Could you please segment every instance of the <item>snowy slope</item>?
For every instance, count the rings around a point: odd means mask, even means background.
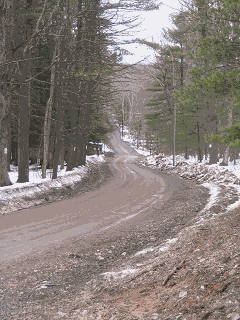
[[[51,178],[51,170],[47,170],[47,179],[41,179],[41,169],[35,169],[35,166],[30,166],[29,175],[29,182],[25,183],[17,183],[18,174],[17,167],[11,166],[11,172],[9,172],[10,179],[13,185],[4,187],[0,187],[0,214],[4,214],[13,212],[17,210],[25,209],[33,206],[43,204],[49,201],[49,194],[54,198],[53,193],[60,201],[62,193],[62,197],[68,193],[70,189],[73,189],[75,183],[76,183],[87,177],[91,172],[92,168],[98,171],[98,164],[105,161],[103,155],[99,156],[96,155],[92,156],[87,156],[86,166],[75,168],[71,171],[66,171],[66,167],[62,170],[58,169],[58,178],[53,180]],[[105,152],[111,152],[112,150],[105,146]]]

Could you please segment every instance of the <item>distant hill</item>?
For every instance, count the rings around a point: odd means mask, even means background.
[[[117,77],[115,77],[114,82],[114,86],[119,93],[119,99],[122,100],[122,92],[124,92],[124,96],[128,98],[132,103],[132,113],[131,120],[138,117],[142,117],[143,114],[149,113],[150,110],[149,107],[146,107],[146,103],[155,95],[151,92],[145,90],[153,86],[152,85],[155,81],[152,75],[156,75],[156,69],[150,65],[138,64],[133,66],[123,65],[121,67],[122,70],[117,73]]]

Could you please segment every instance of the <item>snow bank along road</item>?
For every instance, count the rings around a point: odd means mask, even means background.
[[[142,167],[138,166],[132,162],[138,157],[137,152],[120,140],[120,133],[115,133],[112,137],[111,142],[116,155],[110,162],[110,168],[113,174],[112,178],[108,181],[99,189],[74,198],[39,207],[13,213],[12,214],[0,217],[0,263],[8,262],[34,252],[41,252],[76,236],[85,234],[90,237],[94,234],[114,228],[118,225],[131,224],[137,216],[145,214],[146,209],[162,203],[171,196],[174,188],[179,187],[174,184],[169,186],[161,175],[157,175]]]

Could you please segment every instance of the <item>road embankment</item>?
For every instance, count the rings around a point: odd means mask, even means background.
[[[10,214],[17,211],[39,206],[69,198],[82,193],[89,191],[97,185],[100,185],[105,182],[111,172],[106,169],[107,162],[101,162],[93,158],[87,160],[87,165],[77,168],[65,175],[53,180],[47,180],[40,183],[16,184],[12,186],[1,188],[0,203],[0,215]],[[41,175],[41,172],[37,173]]]

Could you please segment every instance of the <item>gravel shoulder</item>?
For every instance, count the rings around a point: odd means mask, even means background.
[[[42,255],[37,255],[16,261],[8,266],[1,266],[0,305],[0,319],[150,319],[219,319],[240,320],[240,275],[239,229],[240,221],[240,208],[224,213],[224,208],[230,203],[235,201],[234,194],[223,204],[216,203],[211,215],[201,215],[210,196],[209,190],[193,181],[188,181],[165,173],[165,177],[168,182],[168,190],[177,185],[170,198],[162,205],[156,205],[132,225],[116,228],[115,232],[109,233],[103,232],[94,238],[76,238],[60,247],[46,252]],[[101,166],[101,177],[112,178],[107,163]],[[82,188],[71,191],[73,196],[82,192]],[[100,179],[97,179],[92,187],[98,188]],[[214,216],[220,209],[223,213]],[[159,174],[157,170],[147,168]]]

